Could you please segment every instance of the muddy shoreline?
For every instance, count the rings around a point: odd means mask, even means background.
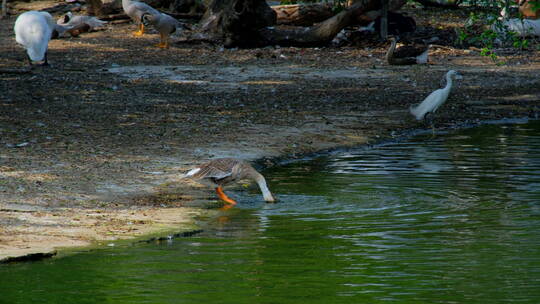
[[[458,70],[465,78],[457,83],[447,103],[439,109],[435,121],[438,131],[505,118],[537,118],[540,111],[540,51],[536,49],[504,55],[505,65],[499,66],[474,51],[465,49],[434,49],[429,66],[389,67],[383,60],[387,45],[310,49],[294,48],[269,48],[250,50],[227,50],[216,46],[176,43],[166,51],[152,47],[159,35],[153,31],[139,39],[132,36],[133,24],[121,24],[74,38],[51,40],[49,57],[52,67],[21,74],[0,73],[0,259],[52,252],[61,248],[105,244],[115,241],[196,229],[195,217],[216,213],[218,205],[210,189],[179,179],[179,174],[197,163],[216,157],[241,157],[266,167],[310,154],[370,145],[396,139],[427,127],[408,114],[408,108],[439,87],[442,76],[450,69]],[[0,21],[0,70],[20,70],[24,68],[24,53],[15,43],[12,30],[14,17]],[[455,19],[436,20],[435,26],[455,27]],[[419,21],[433,19],[430,12],[424,12]]]

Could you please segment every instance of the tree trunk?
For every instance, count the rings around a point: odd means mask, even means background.
[[[224,46],[229,47],[253,47],[258,45],[261,39],[259,29],[269,26],[274,25],[276,20],[276,14],[268,5],[265,0],[212,0],[200,23],[201,27],[200,32],[205,39],[216,41],[223,41]]]
[[[88,6],[87,11],[89,15],[94,16],[98,16],[98,17],[102,16],[103,12],[102,14],[103,2],[100,0],[87,0]]]
[[[206,6],[201,2],[203,1],[193,0],[174,0],[171,4],[170,8],[170,12],[174,13],[194,15],[196,14],[200,14],[202,15],[206,10]]]
[[[1,11],[0,19],[1,19],[7,16],[7,0],[2,0]]]
[[[523,1],[518,1],[519,7],[519,11],[525,18],[530,19],[539,19],[540,17],[540,8],[536,9],[535,6],[535,1],[525,0]]]
[[[382,6],[380,12],[381,10],[380,30],[380,35],[381,39],[386,40],[388,35],[388,17],[389,1],[387,0],[382,0],[381,2]]]

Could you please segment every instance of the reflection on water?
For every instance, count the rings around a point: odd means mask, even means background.
[[[540,303],[540,122],[526,124],[487,126],[429,139],[420,137],[407,142],[386,145],[358,152],[350,152],[305,163],[293,164],[266,172],[272,189],[281,198],[278,204],[263,204],[259,192],[232,192],[240,201],[239,206],[207,221],[204,233],[165,242],[104,249],[41,262],[0,266],[0,303],[344,303]]]

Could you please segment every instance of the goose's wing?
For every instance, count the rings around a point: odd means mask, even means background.
[[[72,20],[74,26],[80,25],[82,24],[86,24],[92,28],[95,28],[100,27],[106,24],[107,22],[91,16],[74,16]]]
[[[160,21],[155,25],[157,29],[160,33],[167,34],[171,34],[175,32],[176,28],[180,26],[180,22],[178,20],[171,16],[163,13],[161,13]]]
[[[203,164],[193,169],[186,174],[186,177],[197,179],[203,179],[207,178],[218,179],[222,179],[231,176],[233,173],[233,168],[237,165],[241,163],[241,161],[235,159],[229,158],[224,158],[220,159],[216,159],[209,162]]]
[[[161,13],[146,3],[133,1],[129,7],[129,11],[135,15],[140,19],[140,18],[144,13],[148,13],[154,15],[158,15]]]
[[[426,46],[416,46],[406,45],[396,49],[394,52],[394,57],[399,58],[413,57],[413,58],[423,54],[424,53],[425,53],[428,47]]]

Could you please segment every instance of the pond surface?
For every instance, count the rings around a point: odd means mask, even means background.
[[[266,172],[271,188],[281,200],[278,204],[265,204],[255,189],[228,192],[240,201],[239,206],[206,221],[203,232],[187,238],[178,238],[158,243],[145,243],[94,250],[40,262],[0,265],[0,303],[536,303],[540,303],[540,122],[511,125],[490,125],[435,137],[421,136],[407,141],[354,152],[346,152],[308,162],[292,164]]]

